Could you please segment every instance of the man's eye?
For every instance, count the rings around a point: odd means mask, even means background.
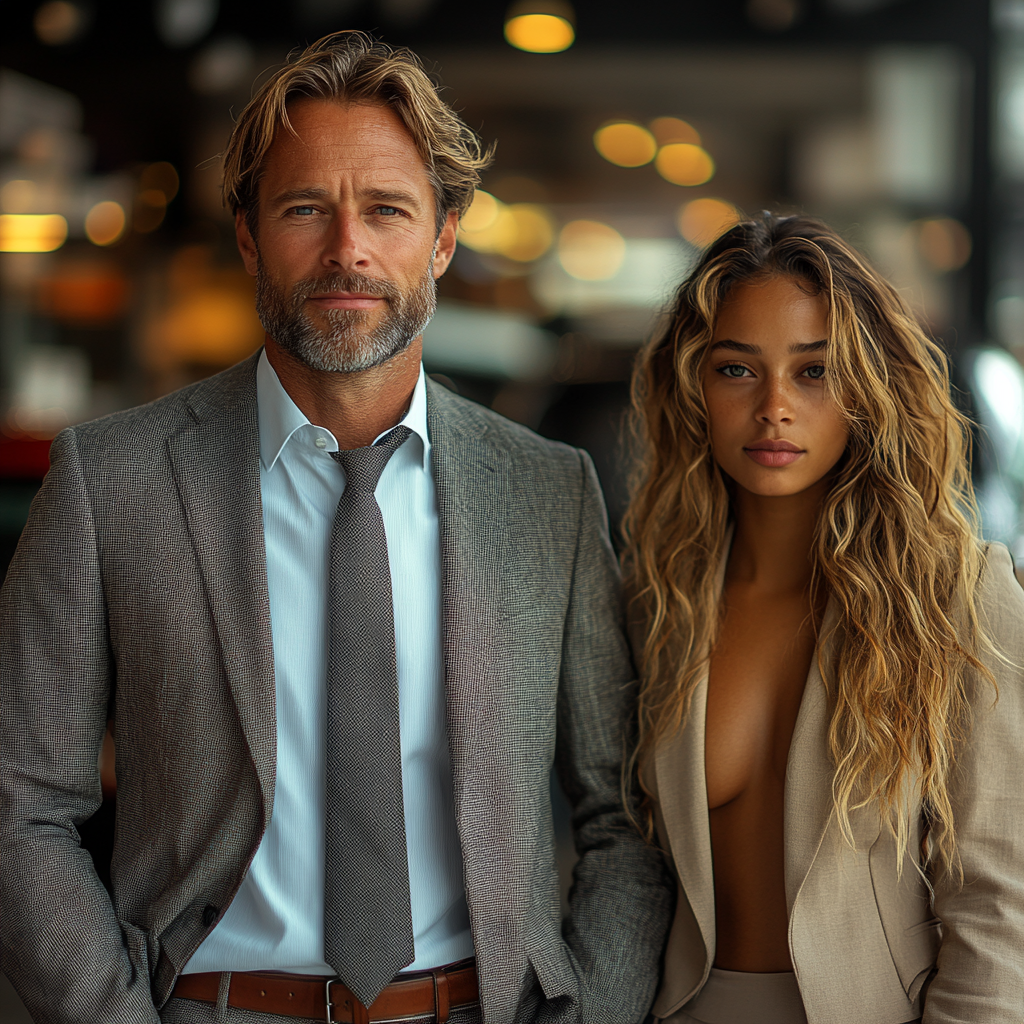
[[[805,375],[814,380],[821,380],[825,375],[825,367],[821,363],[807,368],[804,372]]]
[[[385,216],[396,216],[401,214],[402,212],[399,208],[391,206],[378,206],[375,212]]]
[[[299,206],[292,208],[290,212],[299,216],[311,216],[316,212],[314,207],[310,206]]]
[[[745,377],[749,372],[748,368],[739,364],[728,364],[719,368],[719,372],[725,376],[734,379]]]

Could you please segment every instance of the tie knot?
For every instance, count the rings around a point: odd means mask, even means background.
[[[344,451],[331,452],[332,457],[344,468],[346,476],[346,490],[362,491],[373,493],[384,469],[391,457],[412,433],[408,427],[401,425],[396,427],[370,446]]]

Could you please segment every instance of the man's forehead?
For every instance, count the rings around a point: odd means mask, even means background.
[[[288,111],[293,131],[279,127],[264,164],[264,179],[288,178],[298,186],[298,178],[318,179],[341,173],[363,179],[373,179],[374,188],[430,188],[427,169],[411,135],[397,114],[384,105],[299,97],[289,102]]]

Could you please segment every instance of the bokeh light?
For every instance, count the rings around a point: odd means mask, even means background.
[[[62,246],[67,237],[68,229],[67,221],[63,216],[55,214],[2,214],[0,218],[0,252],[48,252],[56,250]]]
[[[667,116],[657,118],[650,122],[650,130],[660,147],[674,143],[686,143],[701,146],[701,136],[693,126],[680,118]]]
[[[553,14],[535,13],[528,13],[511,17],[505,24],[504,32],[506,40],[513,46],[524,51],[538,53],[554,53],[564,51],[572,45],[575,39],[575,31],[569,20]]]
[[[460,230],[471,234],[485,230],[493,225],[497,218],[502,204],[491,194],[482,190],[476,190],[472,204],[463,216],[460,222]]]
[[[599,153],[609,162],[622,167],[638,167],[646,164],[653,160],[657,151],[657,144],[653,135],[641,125],[630,122],[623,121],[608,124],[598,129],[594,136],[594,144]]]
[[[952,218],[935,218],[922,220],[916,223],[916,238],[918,251],[927,264],[934,270],[941,273],[947,273],[961,268],[968,262],[972,249],[972,240],[967,228],[960,222]]]
[[[697,186],[705,183],[713,177],[715,169],[713,160],[707,152],[699,146],[691,143],[672,143],[660,148],[654,163],[661,177],[674,184],[685,186]]]
[[[63,45],[71,42],[81,34],[85,26],[85,14],[77,5],[63,0],[52,0],[43,4],[37,9],[33,21],[34,29],[39,40],[46,45],[54,46]]]
[[[180,182],[178,173],[172,164],[164,160],[147,166],[140,175],[140,191],[145,192],[151,190],[157,190],[163,194],[162,206],[172,201],[177,194]]]
[[[548,212],[539,204],[521,203],[506,205],[489,193],[477,190],[472,204],[460,223],[459,240],[477,252],[498,254],[518,262],[529,262],[537,259],[549,250],[554,240],[554,229]]]
[[[740,214],[736,207],[727,201],[714,198],[706,197],[693,200],[683,205],[680,209],[677,223],[680,233],[686,240],[699,247],[710,245],[717,237],[740,220]]]
[[[85,228],[86,234],[90,241],[99,246],[108,246],[119,240],[123,234],[126,226],[126,217],[124,209],[119,203],[111,201],[103,201],[94,205],[89,211],[85,219]]]
[[[589,220],[578,220],[566,224],[560,233],[558,245],[558,259],[565,272],[578,280],[591,281],[607,280],[615,276],[621,267],[625,256],[626,247],[624,238],[613,228],[603,223]]]

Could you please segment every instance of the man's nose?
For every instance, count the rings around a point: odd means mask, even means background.
[[[792,389],[788,381],[782,377],[769,375],[766,379],[762,388],[756,413],[756,417],[759,422],[770,425],[780,425],[792,422],[794,415],[794,409]]]
[[[321,255],[321,263],[329,269],[342,272],[364,271],[370,267],[370,259],[367,228],[360,217],[354,212],[340,211],[332,217],[327,229]]]

